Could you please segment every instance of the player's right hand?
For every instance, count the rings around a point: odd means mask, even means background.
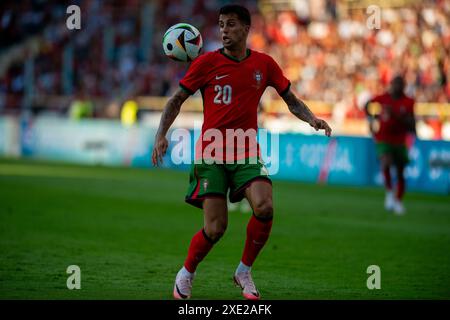
[[[157,136],[155,140],[154,146],[152,154],[152,160],[153,166],[159,166],[160,162],[162,165],[163,161],[163,157],[165,154],[167,150],[168,146],[168,140],[163,136]]]

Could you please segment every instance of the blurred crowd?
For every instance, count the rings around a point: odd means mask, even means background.
[[[295,90],[300,96],[310,100],[321,100],[334,103],[336,108],[343,108],[362,116],[362,108],[369,97],[385,90],[391,78],[397,73],[404,74],[407,83],[406,92],[420,102],[450,102],[450,87],[448,80],[450,73],[450,1],[422,1],[410,6],[396,9],[382,8],[379,29],[369,29],[367,20],[370,15],[364,10],[349,10],[347,16],[336,19],[336,9],[329,5],[328,16],[326,10],[317,10],[320,19],[312,20],[304,6],[300,6],[297,11],[268,16],[257,24],[251,39],[252,47],[271,53],[281,64],[289,78],[293,80]]]
[[[99,0],[59,1],[54,0],[42,1],[36,0],[8,1],[0,2],[0,58],[12,48],[33,35],[42,37],[39,52],[34,56],[32,73],[27,75],[24,61],[19,59],[2,74],[0,80],[0,109],[22,107],[30,76],[33,84],[31,91],[34,97],[50,95],[98,99],[107,102],[100,108],[96,107],[95,115],[112,117],[118,114],[118,106],[112,101],[123,101],[129,97],[145,95],[166,96],[172,93],[188,66],[170,60],[163,55],[161,40],[164,31],[173,24],[184,21],[196,25],[203,35],[205,52],[222,47],[218,36],[217,17],[218,8],[231,1],[185,0],[142,1],[138,0],[103,1]],[[382,8],[379,28],[370,29],[367,24],[368,14],[364,8],[342,10],[343,3],[336,0],[298,0],[286,11],[265,10],[257,1],[241,1],[252,13],[252,26],[249,45],[252,49],[268,53],[278,61],[292,83],[294,91],[303,99],[329,102],[349,116],[362,117],[362,107],[369,97],[384,90],[394,74],[401,73],[406,77],[406,92],[421,102],[450,102],[450,1],[441,0],[408,2],[401,8]],[[67,6],[75,3],[81,7],[81,30],[68,30],[66,26]]]

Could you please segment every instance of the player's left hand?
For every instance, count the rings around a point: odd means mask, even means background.
[[[325,132],[326,136],[330,137],[331,135],[332,130],[330,126],[327,123],[327,122],[322,119],[316,118],[314,118],[310,123],[310,124],[316,131],[321,130],[325,130]]]

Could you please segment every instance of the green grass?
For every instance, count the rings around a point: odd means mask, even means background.
[[[183,202],[188,180],[187,172],[122,168],[88,167],[53,163],[2,159],[0,163],[0,299],[171,299],[174,277],[184,260],[191,236],[201,228],[203,220],[201,211]],[[405,200],[408,211],[402,218],[387,213],[382,209],[384,193],[380,188],[359,188],[315,185],[275,181],[274,186],[275,217],[271,237],[253,267],[253,277],[264,299],[450,299],[450,197],[427,194],[408,193]],[[193,299],[241,299],[239,290],[234,287],[231,278],[242,252],[248,214],[230,212],[228,232],[198,267],[193,292]],[[74,264],[81,268],[81,290],[68,290],[66,286],[66,267]],[[381,290],[367,290],[368,265],[378,265],[381,269]]]

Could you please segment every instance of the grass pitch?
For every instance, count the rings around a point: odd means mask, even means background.
[[[185,258],[192,235],[202,227],[203,219],[201,211],[183,202],[188,180],[188,172],[123,168],[87,167],[53,163],[2,159],[0,163],[0,299],[172,299],[173,280]],[[253,277],[264,299],[450,299],[450,197],[425,194],[407,193],[405,203],[408,211],[405,216],[398,217],[383,211],[383,191],[379,188],[359,188],[315,185],[274,181],[275,215],[271,238],[253,266]],[[249,213],[230,212],[228,231],[198,268],[193,290],[193,299],[241,299],[240,290],[234,287],[232,276],[241,256]],[[366,271],[369,265],[378,265],[381,270],[381,290],[369,290],[365,284],[369,275]],[[81,270],[81,290],[67,290],[68,265],[78,265]]]

